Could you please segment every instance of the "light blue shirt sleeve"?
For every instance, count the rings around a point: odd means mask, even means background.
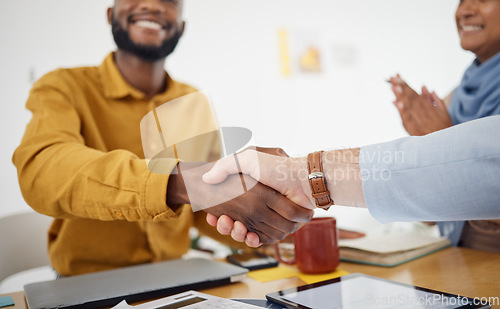
[[[390,142],[361,147],[360,164],[364,197],[370,213],[381,222],[406,221],[443,221],[500,219],[500,116],[491,116],[454,126],[450,128],[419,137],[407,137]]]

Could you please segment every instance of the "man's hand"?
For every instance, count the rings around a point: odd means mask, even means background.
[[[225,215],[218,217],[214,216],[208,213],[206,218],[208,223],[212,226],[216,226],[219,233],[223,235],[230,235],[236,241],[245,242],[247,246],[256,248],[262,245],[258,235],[253,232],[249,232],[243,223],[233,220],[229,217]]]
[[[207,213],[207,222],[211,225],[217,227],[218,232],[224,235],[230,235],[235,241],[244,242],[250,247],[259,247],[262,243],[257,234],[253,232],[248,230],[244,223],[237,220],[234,220],[227,215],[215,216],[210,213]],[[252,150],[258,152],[280,157],[288,158],[289,157],[283,149],[279,148],[250,147],[249,147],[243,151]],[[235,167],[238,168],[235,160]],[[241,164],[239,160],[237,164]],[[247,162],[250,161],[247,157]],[[258,173],[254,173],[255,176]]]
[[[218,218],[212,215],[207,214],[207,222],[213,226],[217,226],[217,230],[224,235],[231,235],[232,238],[237,241],[242,242],[244,241],[249,247],[258,247],[261,245],[258,234],[253,233],[248,231],[244,224],[238,221],[233,221],[230,217],[223,215]],[[365,236],[365,234],[360,232],[341,229],[339,229],[339,235],[338,233],[340,239],[353,239],[360,238]]]
[[[308,209],[314,209],[315,205],[311,195],[311,190],[307,178],[308,173],[307,168],[307,162],[302,159],[295,159],[287,157],[271,155],[251,149],[247,149],[233,156],[227,157],[218,161],[210,171],[203,175],[203,180],[208,184],[217,184],[223,182],[228,176],[241,173],[249,176],[265,185],[274,189],[282,194],[297,204]]]
[[[214,164],[184,163],[179,163],[179,170],[186,188],[190,188],[187,193],[193,208],[203,210],[216,218],[225,215],[244,224],[250,232],[255,233],[262,243],[273,243],[284,238],[289,234],[294,232],[313,217],[313,211],[299,206],[274,190],[245,175],[231,175],[218,184],[211,185],[203,182],[200,177],[211,168]]]
[[[217,162],[210,172],[203,176],[204,181],[211,183],[216,183],[224,180],[227,176],[241,172],[249,175],[265,184],[274,188],[297,203],[307,208],[315,208],[312,198],[307,175],[308,173],[305,158],[297,159],[287,158],[281,158],[247,149],[241,153],[237,154],[237,160],[232,157],[226,158]],[[230,235],[237,241],[245,241],[248,246],[252,247],[256,247],[260,245],[258,235],[248,231],[244,223],[236,221],[229,217],[223,215],[219,217],[213,216],[209,214],[206,221],[211,225],[216,227],[221,234]],[[356,238],[363,237],[364,233],[343,230],[339,230],[339,234],[341,238]]]
[[[260,183],[258,183],[245,193],[228,202],[203,210],[216,217],[225,215],[236,221],[240,222],[251,232],[256,233],[262,243],[273,243],[284,238],[288,235],[296,231],[305,223],[309,221],[313,215],[313,211],[300,207],[276,191]],[[230,183],[234,181],[239,182],[240,178],[238,175],[232,175],[219,185],[225,187],[226,182]],[[250,176],[244,176],[246,179]]]
[[[394,103],[400,113],[404,128],[411,135],[424,135],[452,126],[452,121],[443,102],[434,92],[430,93],[425,86],[422,89],[422,95],[416,92],[404,82],[398,74],[394,77],[390,78],[392,89],[396,97]]]

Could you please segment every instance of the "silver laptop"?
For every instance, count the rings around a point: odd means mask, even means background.
[[[53,308],[97,308],[114,306],[125,299],[128,303],[162,297],[190,290],[196,290],[239,281],[246,277],[247,269],[226,263],[206,259],[196,258],[197,259],[175,260],[164,262],[146,264],[76,276],[66,277],[60,279],[29,284],[24,286],[28,307],[32,309]]]

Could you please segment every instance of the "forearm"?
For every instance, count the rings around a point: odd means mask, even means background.
[[[465,123],[421,137],[408,137],[391,142],[363,147],[361,151],[362,156],[363,190],[369,210],[374,217],[383,222],[398,221],[436,221],[499,218],[498,195],[500,191],[500,181],[498,177],[500,173],[500,145],[497,141],[500,128],[500,116],[493,116]]]
[[[166,204],[166,196],[168,175],[177,163],[175,159],[161,161],[161,166],[167,172],[162,174],[152,173],[148,167],[146,161],[138,156],[137,145],[133,142],[136,138],[126,136],[120,141],[106,141],[105,137],[111,132],[97,128],[96,121],[77,99],[80,93],[73,93],[66,84],[63,76],[49,74],[34,85],[25,107],[32,112],[32,118],[26,129],[22,142],[15,152],[12,159],[17,169],[20,186],[23,196],[29,205],[37,211],[58,218],[84,218],[100,220],[164,220],[175,215]],[[103,128],[113,128],[113,119],[108,122],[101,123]]]
[[[328,188],[336,205],[359,207],[366,207],[362,187],[362,182],[359,163],[359,157],[360,151],[359,147],[354,149],[349,149],[329,151],[323,154],[324,166],[324,170]]]
[[[56,143],[51,145],[47,139],[39,139],[37,143],[35,140],[28,140],[17,149],[13,159],[18,171],[20,187],[24,197],[30,206],[36,210],[47,215],[60,218],[70,218],[74,217],[104,220],[149,220],[169,210],[165,201],[167,181],[168,176],[151,173],[148,169],[145,162],[127,151],[119,150],[106,153],[92,149],[78,143]]]
[[[328,189],[335,204],[339,205],[357,207],[366,207],[362,187],[362,183],[359,162],[359,158],[360,148],[348,149],[328,151],[324,152],[322,157],[323,165],[323,171]],[[297,177],[300,179],[302,188],[307,196],[311,196],[312,192],[309,184],[307,166],[307,157],[294,159],[297,171]],[[314,202],[311,198],[313,204]]]

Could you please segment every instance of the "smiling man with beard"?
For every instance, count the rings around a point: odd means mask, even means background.
[[[157,31],[161,32],[171,28],[172,35],[166,39],[158,46],[154,44],[152,46],[146,42],[140,43],[135,43],[131,38],[129,32],[122,27],[114,14],[112,9],[108,9],[111,15],[110,20],[112,28],[113,37],[119,50],[127,52],[138,57],[143,60],[153,62],[164,59],[173,52],[178,43],[179,40],[183,33],[184,23],[180,26],[176,27],[168,21],[163,21],[160,15],[156,20],[148,20],[148,13],[139,13],[134,15],[130,15],[127,19],[128,23],[134,24],[146,31],[146,29],[150,29],[153,33]]]
[[[141,138],[140,125],[142,118],[161,104],[167,114],[160,124],[165,137],[175,142],[188,132],[207,132],[217,127],[209,103],[192,101],[172,103],[175,99],[197,91],[193,88],[171,79],[164,69],[165,59],[175,48],[184,30],[181,0],[164,1],[156,0],[116,0],[113,7],[108,10],[108,18],[118,50],[108,55],[100,66],[56,70],[47,74],[34,84],[26,105],[33,115],[21,143],[13,155],[13,162],[17,168],[20,187],[26,201],[36,211],[56,218],[49,230],[49,253],[52,265],[59,274],[66,276],[181,257],[190,248],[189,230],[192,225],[205,234],[237,246],[229,237],[222,236],[205,221],[205,212],[218,215],[223,213],[252,226],[262,239],[272,242],[296,230],[312,217],[312,211],[300,207],[264,185],[257,184],[246,193],[224,203],[210,204],[210,193],[227,194],[240,179],[237,175],[220,185],[212,186],[203,183],[200,175],[172,173],[175,169],[186,171],[190,162],[179,163],[173,159],[164,161],[167,174],[152,173],[145,162]],[[196,152],[191,153],[192,161],[207,161],[220,151],[217,144],[199,144]],[[198,206],[206,211],[192,212],[185,184],[188,180],[195,189],[195,194],[208,204]]]

